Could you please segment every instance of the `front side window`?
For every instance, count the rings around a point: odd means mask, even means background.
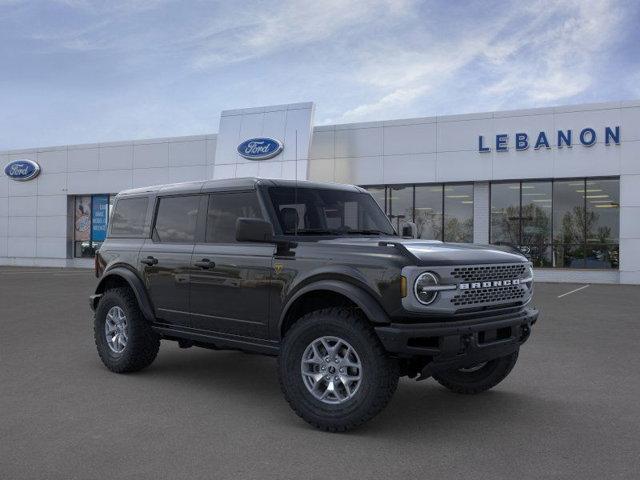
[[[187,196],[181,196],[160,198],[157,213],[153,234],[154,241],[164,243],[193,243],[195,239],[199,202],[201,197],[197,195],[191,195]]]
[[[208,205],[206,233],[206,243],[232,243],[236,242],[236,222],[238,218],[263,218],[259,204],[256,192],[236,192],[232,193],[223,193],[210,195]]]
[[[114,208],[111,220],[111,227],[110,234],[115,236],[126,237],[139,237],[143,236],[145,219],[147,214],[148,201],[148,197],[138,197],[136,198],[123,198],[118,200]]]
[[[338,235],[361,234],[379,234],[394,235],[393,229],[371,195],[364,193],[339,190],[284,187],[270,187],[269,196],[277,216],[278,222],[282,231],[286,235]]]

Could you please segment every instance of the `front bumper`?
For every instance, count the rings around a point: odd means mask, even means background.
[[[535,308],[527,307],[517,312],[493,317],[452,322],[413,324],[402,324],[394,323],[385,326],[375,327],[375,331],[387,351],[402,357],[426,357],[430,359],[429,372],[468,367],[513,353],[528,339],[533,324],[537,321],[538,312]]]

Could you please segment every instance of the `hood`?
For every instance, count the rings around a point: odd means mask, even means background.
[[[399,249],[404,249],[417,260],[419,265],[457,265],[480,264],[511,263],[518,263],[527,261],[526,257],[522,255],[498,246],[460,243],[445,243],[437,241],[410,239],[399,237],[342,237],[328,240],[322,240],[318,243],[325,244],[361,247],[369,246],[379,248],[391,248],[387,246],[380,246],[380,242],[387,242],[399,245]]]

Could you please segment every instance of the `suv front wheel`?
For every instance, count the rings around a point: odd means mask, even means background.
[[[139,309],[136,298],[132,291],[127,288],[114,288],[106,291],[99,301],[94,320],[94,339],[100,357],[105,366],[110,370],[117,373],[123,373],[141,370],[151,364],[156,357],[160,344],[159,336],[153,331]]]
[[[283,340],[279,360],[279,379],[285,397],[295,412],[306,421],[317,428],[333,432],[349,430],[371,419],[387,405],[397,387],[399,376],[397,362],[389,358],[370,326],[361,316],[346,308],[328,308],[309,313],[298,320],[288,332]]]

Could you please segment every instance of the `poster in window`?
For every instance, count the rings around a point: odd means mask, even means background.
[[[91,225],[91,196],[77,196],[75,204],[75,218],[74,237],[76,241],[90,241]]]
[[[109,199],[108,195],[94,195],[92,198],[92,211],[91,234],[92,240],[95,242],[100,242],[105,241],[108,221],[108,213]]]

